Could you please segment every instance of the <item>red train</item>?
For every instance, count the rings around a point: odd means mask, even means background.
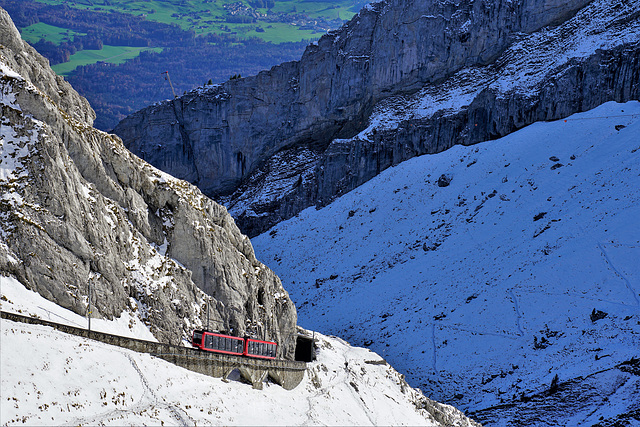
[[[204,350],[218,353],[234,355],[243,355],[249,357],[267,359],[275,359],[277,354],[277,343],[247,338],[241,338],[203,330],[194,330],[192,338],[192,346]]]

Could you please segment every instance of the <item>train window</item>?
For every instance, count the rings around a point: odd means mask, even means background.
[[[207,348],[213,348],[212,343],[212,336],[208,335],[205,335],[205,342],[204,347]]]
[[[200,332],[194,332],[193,337],[193,344],[196,345],[200,345],[202,341],[202,333]]]

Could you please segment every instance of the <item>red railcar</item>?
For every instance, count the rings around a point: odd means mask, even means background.
[[[263,341],[254,339],[250,339],[246,338],[245,341],[245,346],[244,355],[250,357],[269,359],[275,359],[277,352],[277,344],[274,342]]]
[[[277,343],[247,338],[241,338],[203,330],[194,330],[192,338],[192,346],[202,350],[225,354],[238,355],[243,355],[248,357],[268,359],[275,359],[277,352]]]

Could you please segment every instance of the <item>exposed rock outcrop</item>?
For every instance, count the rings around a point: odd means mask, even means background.
[[[249,239],[241,234],[226,209],[207,198],[195,187],[158,171],[126,150],[120,139],[90,127],[94,114],[86,101],[48,67],[47,61],[21,40],[7,13],[0,8],[0,106],[2,110],[0,150],[0,274],[14,276],[25,285],[62,306],[81,314],[86,312],[89,286],[93,289],[93,316],[112,318],[129,309],[145,321],[159,340],[174,343],[188,337],[194,327],[206,325],[208,302],[211,327],[278,341],[283,356],[292,357],[295,345],[296,310],[276,275],[256,259]]]
[[[536,121],[558,119],[576,112],[588,110],[608,101],[624,102],[640,98],[640,1],[623,4],[595,1],[573,18],[554,28],[548,28],[522,38],[513,44],[492,64],[466,68],[440,83],[427,85],[413,95],[397,95],[378,102],[368,120],[368,127],[353,138],[333,140],[328,147],[304,158],[317,158],[316,163],[307,163],[299,185],[286,184],[285,180],[277,180],[279,187],[276,195],[269,188],[270,181],[280,176],[296,176],[295,162],[284,163],[277,161],[299,148],[287,149],[273,157],[230,196],[222,199],[244,230],[251,235],[265,231],[272,225],[297,213],[300,209],[314,204],[322,206],[367,181],[385,169],[415,156],[443,151],[456,144],[472,144],[500,137]],[[265,177],[254,186],[254,179],[262,173]]]
[[[28,44],[23,42],[17,29],[6,12],[2,12],[0,16],[0,41],[3,46],[3,50],[10,50],[13,54],[4,56],[3,60],[7,66],[34,84],[48,97],[55,103],[59,104],[65,111],[76,119],[92,125],[95,118],[95,113],[85,98],[80,96],[63,77],[56,75],[49,67],[49,61],[37,53],[35,49]]]
[[[398,94],[411,94],[428,85],[441,83],[462,69],[492,65],[517,40],[546,26],[566,22],[581,8],[588,4],[589,0],[559,1],[522,0],[518,1],[471,1],[445,2],[434,0],[403,1],[397,0],[370,4],[340,30],[330,32],[308,48],[299,62],[286,63],[252,77],[230,81],[213,89],[193,91],[178,99],[156,104],[125,119],[114,130],[130,149],[161,169],[193,182],[211,197],[234,195],[224,201],[235,210],[244,230],[254,234],[306,207],[335,196],[334,187],[343,187],[344,175],[336,176],[323,172],[320,163],[330,162],[336,148],[332,141],[353,137],[368,126],[369,118],[381,101]],[[287,179],[299,184],[298,191],[288,191],[278,200],[253,199],[251,207],[234,208],[245,195],[236,191],[242,183],[251,182],[253,188],[259,179],[253,173],[264,175],[276,165],[273,156],[290,147],[280,157],[295,157],[302,152],[303,162],[314,156],[317,160],[313,174],[287,173]],[[377,154],[368,150],[373,155],[367,162],[376,161]]]

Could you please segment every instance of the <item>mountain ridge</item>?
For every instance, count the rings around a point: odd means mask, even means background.
[[[281,219],[290,217],[306,205],[324,206],[339,195],[347,193],[387,168],[418,155],[439,152],[458,144],[468,145],[506,135],[528,124],[541,120],[554,120],[613,100],[619,102],[640,98],[638,48],[638,17],[631,5],[613,15],[612,6],[604,2],[595,2],[570,20],[556,28],[547,29],[523,38],[512,45],[494,63],[484,67],[472,67],[460,71],[442,83],[426,86],[414,95],[390,97],[379,102],[369,117],[367,128],[353,138],[333,140],[326,150],[314,155],[315,162],[305,166],[302,185],[289,184],[284,190],[270,191],[270,182],[278,181],[279,175],[296,176],[297,162],[281,165],[276,157],[268,160],[267,165],[250,177],[230,197],[220,198],[248,234],[262,232]],[[618,27],[608,33],[600,30],[604,27]],[[628,26],[618,24],[625,21]]]
[[[426,0],[406,4],[401,1],[374,3],[366,7],[351,21],[339,30],[331,32],[309,47],[299,62],[286,63],[249,78],[233,80],[215,88],[194,91],[177,100],[157,104],[124,119],[114,130],[130,149],[156,165],[198,185],[205,193],[227,205],[244,231],[253,235],[311,205],[320,205],[339,194],[335,189],[348,171],[341,170],[327,176],[321,169],[330,159],[332,141],[353,137],[365,129],[375,107],[390,95],[417,91],[426,84],[436,84],[464,68],[491,62],[527,31],[535,32],[547,25],[565,22],[590,1],[564,2],[442,2]],[[307,179],[297,173],[301,185],[287,188],[283,200],[271,199],[267,205],[238,203],[247,187],[265,183],[259,177],[269,173],[272,156],[296,157],[302,151],[305,159],[316,158],[324,160],[312,162]]]

